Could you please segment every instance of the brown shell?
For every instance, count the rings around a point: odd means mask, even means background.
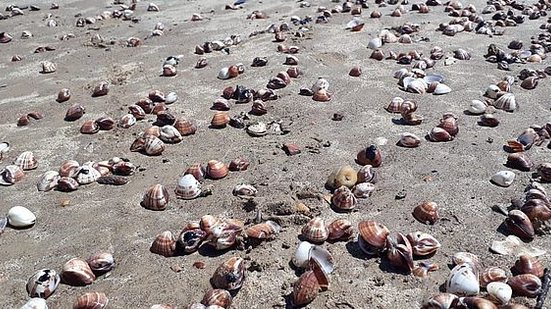
[[[73,258],[64,264],[60,275],[63,283],[73,286],[83,286],[88,285],[93,283],[96,278],[89,265],[86,261],[78,258]]]
[[[232,297],[230,293],[226,290],[222,289],[213,289],[206,292],[201,302],[203,305],[208,306],[213,306],[211,305],[219,306],[223,308],[230,308],[230,307],[232,303]]]
[[[356,77],[357,77],[361,76],[362,72],[361,67],[357,66],[353,66],[349,72],[349,76]]]
[[[189,174],[193,175],[196,180],[200,182],[202,182],[205,178],[206,174],[206,170],[202,165],[201,163],[194,163],[196,164],[192,164],[184,173],[184,175]]]
[[[532,274],[523,274],[512,277],[507,280],[507,284],[511,286],[514,295],[520,296],[524,296],[534,298],[538,296],[541,290],[542,285],[542,281],[536,276]]]
[[[529,171],[534,167],[534,163],[533,162],[527,154],[523,152],[516,152],[508,155],[507,159],[506,166],[523,171]]]
[[[232,171],[243,171],[247,170],[247,169],[250,164],[249,160],[248,159],[240,158],[238,159],[232,160],[229,165],[229,170]]]
[[[448,132],[444,129],[439,127],[434,127],[429,133],[429,140],[435,142],[444,142],[453,140],[454,137]]]
[[[293,296],[293,304],[298,307],[303,306],[313,301],[318,295],[321,288],[317,278],[313,270],[309,270],[302,274],[299,278],[294,284],[292,298]]]
[[[322,88],[317,91],[315,91],[312,97],[312,98],[314,101],[323,102],[327,102],[331,100],[331,95],[327,90]]]
[[[415,219],[422,223],[427,224],[434,224],[439,218],[438,209],[438,205],[434,202],[427,201],[415,207],[412,213]]]
[[[58,93],[56,101],[60,103],[64,102],[69,100],[71,96],[71,93],[69,89],[65,88],[62,88]]]
[[[543,277],[544,273],[544,268],[541,262],[537,258],[526,255],[521,255],[515,263],[513,269],[516,274],[530,274],[534,275],[539,278]]]
[[[230,117],[228,113],[223,111],[217,111],[213,116],[211,122],[211,126],[215,128],[222,128],[226,126],[229,122],[230,121]]]
[[[38,167],[38,162],[35,157],[33,153],[30,151],[26,151],[22,153],[14,160],[14,165],[18,165],[21,169],[25,171],[35,169]]]
[[[64,120],[67,121],[74,121],[79,119],[84,115],[86,110],[85,107],[77,103],[68,108]]]
[[[90,256],[87,260],[88,265],[92,271],[99,274],[107,272],[111,270],[115,267],[115,260],[112,254],[107,252],[96,252]]]
[[[94,88],[92,92],[92,97],[97,97],[107,95],[109,91],[109,83],[107,82],[102,82],[97,85]]]
[[[357,163],[364,166],[367,165],[371,165],[374,167],[379,167],[382,163],[382,157],[380,151],[377,147],[377,146],[373,144],[363,149],[357,154],[357,158],[356,159]]]
[[[281,226],[275,222],[268,220],[268,221],[248,227],[245,232],[248,237],[259,239],[274,239],[281,230]]]
[[[509,211],[508,216],[505,220],[505,223],[510,233],[515,235],[525,241],[530,241],[534,239],[535,233],[534,228],[531,221],[527,215],[523,212],[517,209]]]
[[[227,176],[229,172],[228,168],[223,162],[215,160],[211,160],[207,162],[206,172],[207,176],[212,179],[219,179],[223,178]]]
[[[116,122],[113,118],[105,116],[104,116],[95,120],[101,131],[102,130],[110,130],[114,128],[116,124]]]
[[[193,222],[184,227],[180,233],[177,239],[176,244],[176,250],[185,254],[187,254],[195,252],[207,237],[207,233],[201,229],[199,222]]]
[[[171,231],[165,231],[158,235],[157,235],[155,239],[151,245],[150,250],[153,253],[168,257],[174,256],[176,246],[176,242]]]
[[[327,228],[323,219],[317,217],[310,220],[302,229],[302,236],[304,239],[313,243],[323,243],[328,237],[329,233]]]
[[[167,189],[163,185],[159,184],[154,185],[149,187],[143,197],[141,204],[144,207],[151,210],[164,210],[169,202],[169,194]]]
[[[23,179],[24,175],[24,173],[20,166],[14,165],[8,165],[0,171],[0,184],[5,185],[12,185],[19,181]]]
[[[220,223],[220,220],[211,215],[205,215],[201,217],[200,222],[200,228],[209,234],[211,233],[211,229],[216,225]]]
[[[391,265],[409,272],[414,269],[413,260],[413,250],[411,245],[408,239],[404,235],[400,233],[396,233],[395,236],[387,236],[387,257]]]
[[[442,246],[437,239],[431,235],[427,233],[421,232],[414,232],[407,235],[408,240],[409,240],[413,250],[413,254],[417,256],[424,256],[433,254]]]
[[[78,182],[73,178],[67,177],[61,177],[58,181],[58,183],[56,189],[63,192],[69,192],[77,190],[79,186]]]
[[[331,199],[331,203],[336,210],[341,211],[350,211],[355,208],[356,202],[357,204],[357,199],[349,188],[345,186],[342,186],[336,189]]]
[[[148,155],[154,156],[159,155],[165,150],[165,146],[163,142],[157,137],[152,135],[148,135],[143,138],[143,151]]]
[[[78,173],[79,167],[80,169],[80,165],[77,161],[73,160],[67,160],[62,163],[60,167],[59,174],[62,177],[75,177]]]
[[[139,101],[135,103],[135,105],[140,106],[143,110],[145,113],[150,114],[155,106],[155,104],[152,100],[148,99],[140,99]]]
[[[77,297],[77,298],[73,305],[73,309],[101,309],[106,308],[109,301],[105,293],[99,292],[89,292]]]
[[[485,269],[480,273],[479,278],[480,286],[482,287],[486,287],[489,283],[494,282],[506,282],[508,277],[506,271],[498,267],[490,267]]]
[[[80,129],[80,132],[83,134],[94,134],[98,132],[99,132],[99,127],[95,120],[85,120]]]
[[[370,245],[378,249],[382,249],[386,246],[387,238],[390,233],[387,227],[381,224],[374,221],[368,220],[364,220],[358,223],[358,228],[359,232],[362,239],[364,240]]]
[[[360,183],[365,182],[369,182],[374,184],[377,183],[378,179],[378,172],[370,165],[365,165],[358,170],[357,175],[357,182]]]
[[[331,223],[327,226],[328,232],[328,240],[347,240],[351,238],[354,234],[354,230],[352,224],[349,220],[345,219],[337,219]]]
[[[156,113],[157,118],[156,119],[156,124],[161,127],[165,125],[171,125],[175,123],[176,119],[174,115],[168,110],[164,110]]]
[[[168,108],[167,105],[163,102],[159,103],[155,103],[155,104],[151,113],[151,114],[155,115],[159,115],[157,114],[167,111]]]
[[[440,119],[440,124],[437,126],[443,129],[447,132],[452,136],[456,136],[459,131],[457,121],[455,116],[451,114],[445,114],[441,120]]]
[[[156,102],[164,102],[165,100],[165,94],[162,92],[158,90],[153,90],[149,92],[148,97],[151,101]]]
[[[26,115],[24,115],[19,118],[18,117],[17,126],[25,126],[29,124],[30,122],[30,120],[28,116]]]
[[[128,106],[129,112],[131,114],[137,119],[135,120],[141,120],[145,119],[146,113],[141,106],[135,104],[133,105]]]
[[[212,287],[228,290],[230,291],[240,289],[245,279],[245,264],[243,259],[239,257],[233,257],[221,264],[216,270],[211,279]]]

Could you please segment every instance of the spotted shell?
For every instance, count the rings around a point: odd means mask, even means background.
[[[323,219],[317,217],[310,220],[302,229],[302,235],[304,239],[309,241],[313,243],[323,243],[328,237],[329,232],[327,228]]]
[[[22,153],[15,159],[13,164],[18,166],[23,170],[25,171],[35,169],[38,167],[38,162],[35,157],[33,153],[30,151],[26,151]]]
[[[93,283],[96,278],[90,267],[87,262],[81,259],[77,258],[73,258],[64,264],[61,273],[61,280],[65,283],[72,286],[83,286],[88,285]]]
[[[221,264],[216,270],[214,274],[211,279],[212,286],[216,288],[225,289],[230,291],[240,289],[245,279],[245,264],[243,259],[239,257],[233,257]]]
[[[26,287],[28,293],[30,297],[38,297],[46,299],[47,298],[54,293],[61,280],[59,274],[56,273],[56,271],[49,269],[41,269],[34,274],[28,279]]]
[[[144,195],[142,199],[141,205],[146,208],[152,210],[164,210],[169,202],[169,194],[167,189],[163,185],[159,184],[156,184],[149,187]]]
[[[196,180],[194,176],[190,174],[186,174],[179,179],[177,186],[175,190],[175,193],[178,198],[187,199],[193,199],[197,197],[201,194],[201,187],[200,182]]]

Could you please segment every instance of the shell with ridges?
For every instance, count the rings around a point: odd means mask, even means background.
[[[359,222],[358,227],[359,232],[362,239],[364,240],[370,245],[378,249],[383,249],[386,245],[387,237],[390,233],[387,227],[381,224],[374,221],[369,220],[366,220]]]
[[[99,292],[89,292],[77,297],[73,305],[73,309],[103,309],[107,307],[109,301],[105,293]]]
[[[422,223],[427,224],[434,224],[439,218],[438,210],[438,206],[435,202],[427,201],[415,207],[412,213],[415,219]]]
[[[355,208],[356,202],[357,204],[357,199],[349,188],[345,186],[341,186],[335,191],[331,199],[331,203],[337,211],[350,211]]]
[[[328,230],[323,219],[317,217],[310,220],[302,229],[302,236],[307,240],[313,243],[323,243],[328,237]]]
[[[142,199],[141,205],[146,208],[152,210],[164,210],[169,202],[169,194],[167,189],[163,185],[159,184],[156,184],[149,187],[144,195]]]
[[[48,171],[41,175],[41,176],[38,182],[37,183],[37,189],[40,191],[49,191],[56,187],[59,179],[60,179],[60,176],[58,172],[54,171]]]
[[[22,168],[21,169],[25,171],[35,169],[38,167],[38,162],[35,157],[33,153],[30,151],[26,151],[22,153],[14,160],[13,164],[18,166]]]
[[[93,283],[96,278],[89,265],[86,261],[78,258],[73,258],[64,264],[60,275],[62,281],[66,284],[73,286],[83,286],[88,285]]]
[[[211,280],[212,285],[216,288],[225,289],[230,291],[240,289],[244,281],[245,277],[245,264],[243,259],[239,257],[233,257],[221,264],[216,270]]]
[[[157,235],[155,239],[151,245],[150,250],[153,253],[161,255],[167,257],[174,256],[176,246],[176,242],[171,231],[165,231],[158,235]]]
[[[245,232],[248,237],[259,239],[274,239],[276,235],[281,232],[281,226],[277,223],[273,221],[269,220],[268,221],[251,226],[247,228]]]

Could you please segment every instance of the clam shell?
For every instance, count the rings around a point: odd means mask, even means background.
[[[509,231],[513,234],[526,241],[530,241],[534,239],[535,233],[534,228],[528,216],[523,212],[517,209],[514,209],[509,212],[505,223]]]
[[[296,267],[300,268],[304,268],[307,266],[310,259],[310,253],[311,249],[316,245],[310,244],[312,243],[305,241],[301,241],[303,242],[300,242],[296,249],[295,254],[292,260],[292,262]]]
[[[100,82],[99,84],[95,86],[92,92],[92,97],[97,97],[107,95],[109,91],[109,83],[104,81],[105,82]]]
[[[424,256],[434,254],[441,246],[438,240],[430,234],[417,231],[419,232],[414,232],[407,235],[407,239],[409,240],[412,247],[412,251],[414,255],[419,256]]]
[[[55,171],[47,171],[42,175],[37,183],[37,189],[40,191],[49,191],[53,189],[57,186],[58,181],[60,177],[59,173]]]
[[[458,300],[458,296],[455,295],[450,293],[441,293],[436,295],[429,298],[422,308],[427,309],[448,309],[453,308],[452,304],[454,303]]]
[[[6,216],[8,220],[9,225],[13,227],[23,228],[33,226],[36,221],[36,216],[28,209],[22,206],[15,206],[10,208]]]
[[[239,184],[235,186],[232,192],[234,195],[239,196],[254,196],[257,194],[257,190],[254,186],[247,184]]]
[[[32,298],[28,300],[20,309],[48,309],[48,307],[45,299],[41,298]]]
[[[405,132],[400,135],[400,138],[397,144],[397,145],[408,148],[414,148],[419,146],[421,142],[421,138],[416,135],[412,133],[406,132]]]
[[[165,147],[165,146],[161,139],[151,135],[145,136],[143,148],[144,152],[148,155],[154,156],[159,155],[164,151]]]
[[[35,169],[38,167],[38,162],[35,157],[33,153],[30,151],[26,151],[22,153],[14,160],[13,164],[18,166],[23,170],[25,171]]]
[[[358,152],[356,159],[357,163],[363,166],[368,165],[370,165],[374,167],[379,167],[382,163],[382,158],[381,153],[377,146],[373,144],[372,144]]]
[[[216,160],[209,160],[207,164],[206,170],[206,174],[209,178],[214,179],[221,179],[227,176],[229,172],[227,165],[220,161]]]
[[[336,219],[331,223],[327,226],[328,234],[328,239],[333,241],[338,240],[347,240],[351,238],[354,232],[352,224],[349,220],[345,219]]]
[[[366,198],[370,197],[372,193],[375,189],[375,185],[373,183],[367,182],[362,182],[364,183],[359,183],[355,185],[352,189],[352,191],[353,195],[357,198]]]
[[[101,274],[112,270],[115,266],[115,260],[112,254],[107,252],[98,252],[91,255],[87,260],[88,265],[89,265],[91,270],[95,273]]]
[[[526,255],[521,255],[515,263],[513,269],[516,274],[531,274],[536,276],[540,278],[544,276],[544,268],[541,262],[537,258]]]
[[[7,186],[8,186],[12,185],[21,180],[24,176],[23,170],[17,165],[8,165],[0,171],[0,185]]]
[[[71,92],[69,89],[65,88],[62,88],[58,93],[56,101],[59,103],[61,103],[69,100],[71,96]]]
[[[186,174],[179,179],[177,186],[175,190],[175,193],[178,198],[187,199],[193,199],[197,197],[201,194],[201,187],[200,183],[196,180],[194,176],[190,174]]]
[[[245,279],[245,264],[243,259],[239,257],[233,257],[221,264],[216,270],[214,274],[211,279],[211,282],[214,288],[226,289],[230,291],[240,289]]]
[[[309,270],[302,274],[299,279],[295,283],[293,288],[292,301],[294,305],[298,307],[303,306],[313,301],[318,295],[321,288],[317,278],[313,270]]]
[[[455,294],[460,295],[477,295],[480,290],[478,275],[476,275],[472,268],[469,264],[462,264],[454,267],[451,271],[446,283],[446,292]]]
[[[383,43],[382,39],[377,37],[378,38],[374,38],[369,41],[367,47],[370,49],[374,50],[380,48],[383,44]]]
[[[85,113],[85,107],[79,104],[75,104],[68,108],[64,120],[67,121],[74,121],[80,119]]]
[[[197,128],[194,124],[187,120],[183,118],[177,119],[173,126],[177,129],[182,136],[186,136],[194,134],[197,130]]]
[[[523,152],[515,152],[517,153],[512,153],[508,155],[507,159],[506,166],[517,169],[521,171],[530,171],[534,166],[534,164],[527,154]]]
[[[211,126],[214,128],[221,128],[226,127],[230,120],[229,114],[227,112],[221,111],[217,111],[213,116],[212,120],[211,121]]]
[[[63,192],[70,192],[78,189],[79,185],[77,181],[73,178],[67,177],[61,177],[58,181],[58,183],[56,189]]]
[[[472,100],[470,106],[469,104],[469,108],[467,109],[469,113],[476,115],[485,113],[487,106],[487,104],[486,103],[479,100]]]
[[[73,309],[102,309],[107,307],[109,301],[105,293],[99,292],[89,292],[77,297],[73,305]]]
[[[208,234],[200,228],[200,224],[197,222],[193,222],[184,227],[184,228],[180,233],[177,239],[176,244],[176,249],[178,252],[182,252],[186,254],[195,252],[206,238],[207,238]]]
[[[490,267],[485,269],[480,273],[480,277],[479,279],[481,287],[486,287],[489,283],[496,282],[506,282],[508,276],[507,275],[506,271],[498,267]]]
[[[444,142],[453,140],[455,138],[444,129],[439,127],[435,127],[429,132],[428,136],[429,140],[435,142]]]
[[[365,241],[371,246],[378,249],[383,249],[386,245],[387,237],[390,233],[387,227],[381,224],[374,221],[369,220],[365,220],[358,223],[358,228],[361,238]]]
[[[50,295],[54,293],[61,280],[59,275],[53,270],[49,269],[41,269],[31,276],[28,280],[26,286],[27,292],[30,297],[37,297],[47,299]]]
[[[170,143],[176,143],[181,142],[183,138],[179,131],[173,126],[169,125],[164,125],[160,130],[160,138],[163,142]]]
[[[206,292],[202,299],[201,303],[206,306],[213,306],[213,308],[224,308],[228,309],[231,305],[233,300],[231,294],[227,290],[221,289],[213,289]]]
[[[542,281],[534,275],[530,274],[523,274],[512,277],[507,280],[507,284],[512,288],[513,293],[517,296],[524,296],[533,298],[537,297],[540,293],[542,285]]]
[[[85,163],[80,167],[76,176],[75,177],[79,185],[84,185],[92,183],[97,181],[97,179],[102,176],[101,175],[99,171],[93,167],[92,168],[93,163]]]
[[[427,224],[434,224],[439,218],[438,209],[438,205],[434,202],[426,201],[415,207],[412,213],[415,219],[422,223]]]
[[[122,116],[119,121],[118,126],[122,128],[129,128],[135,124],[136,124],[137,119],[136,118],[133,114],[127,114],[123,116]]]
[[[258,224],[252,226],[246,229],[245,233],[246,233],[248,237],[259,239],[271,239],[275,238],[275,236],[281,232],[281,226],[277,223],[273,221],[268,220],[268,221]]]
[[[414,267],[413,262],[413,250],[411,245],[408,239],[401,233],[397,233],[393,236],[387,236],[387,257],[391,265],[395,267],[399,268],[407,272],[412,271]]]
[[[83,134],[94,134],[98,132],[99,132],[99,126],[96,122],[95,120],[87,120],[85,121],[84,121],[80,129],[80,132]]]
[[[152,210],[164,210],[169,202],[169,194],[167,189],[163,185],[159,184],[156,184],[149,187],[144,195],[142,199],[141,205],[146,208]]]
[[[492,105],[498,109],[501,109],[510,112],[512,112],[518,109],[518,105],[515,98],[515,95],[511,93],[505,93],[498,97],[494,102]]]
[[[512,296],[512,288],[507,284],[503,282],[490,282],[486,288],[487,291],[491,300],[501,305],[504,305],[508,303]]]
[[[81,259],[77,258],[73,258],[64,264],[61,273],[61,280],[66,284],[73,286],[83,286],[92,284],[96,278],[90,267],[87,262]]]
[[[331,203],[337,211],[350,211],[355,208],[356,202],[357,204],[357,199],[349,188],[345,186],[342,186],[336,189],[331,199]]]
[[[267,134],[267,127],[266,123],[262,122],[257,122],[255,123],[249,124],[246,129],[246,131],[250,136],[257,137],[263,136]]]
[[[515,173],[511,171],[501,171],[494,174],[491,178],[491,182],[497,185],[502,187],[506,187],[510,186],[513,182],[515,178]]]
[[[304,239],[313,243],[323,243],[328,237],[328,230],[323,219],[317,217],[310,220],[302,229],[302,235]]]
[[[60,167],[59,174],[62,177],[71,177],[71,178],[75,177],[78,173],[80,166],[80,165],[77,161],[73,160],[67,160],[62,163]]]
[[[155,239],[151,245],[150,250],[153,253],[161,255],[167,257],[173,256],[175,252],[176,246],[176,242],[171,231],[165,231],[158,235],[157,235]]]

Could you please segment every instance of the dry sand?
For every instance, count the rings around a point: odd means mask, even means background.
[[[376,5],[372,1],[362,15],[366,25],[358,34],[343,29],[351,14],[335,14],[328,24],[310,24],[312,30],[303,38],[289,38],[286,43],[299,46],[299,67],[306,73],[278,92],[280,99],[268,102],[269,113],[256,119],[292,121],[290,134],[250,138],[245,131],[229,127],[221,130],[209,129],[212,102],[226,86],[244,85],[254,89],[264,88],[270,77],[285,69],[285,55],[277,52],[272,33],[248,38],[248,34],[289,20],[292,15],[316,17],[316,6],[334,7],[331,1],[311,1],[312,7],[302,9],[295,0],[248,1],[240,11],[224,10],[224,1],[158,1],[161,12],[146,12],[147,2],[139,2],[136,14],[142,20],[138,23],[113,19],[76,29],[74,15],[93,16],[114,7],[106,1],[61,1],[59,10],[50,11],[48,1],[33,1],[44,9],[0,21],[0,30],[13,34],[14,41],[0,45],[0,84],[8,84],[0,90],[0,139],[13,147],[1,162],[6,166],[23,151],[32,150],[40,162],[38,169],[27,172],[24,181],[0,190],[0,214],[17,205],[29,207],[38,217],[35,227],[23,230],[6,229],[0,238],[0,308],[19,308],[28,298],[25,288],[27,278],[41,267],[59,270],[72,256],[85,258],[99,249],[113,252],[118,264],[112,273],[83,288],[61,285],[47,301],[50,308],[69,308],[77,296],[88,291],[103,291],[110,297],[109,308],[146,308],[157,303],[169,303],[183,309],[187,304],[200,301],[218,264],[232,256],[246,257],[247,266],[257,263],[262,271],[248,271],[244,286],[234,300],[234,308],[284,308],[297,275],[289,263],[299,239],[301,225],[307,218],[283,218],[284,230],[274,241],[264,243],[250,252],[229,250],[210,257],[196,253],[186,256],[167,258],[148,252],[155,235],[165,230],[179,231],[183,225],[206,214],[244,220],[255,217],[245,201],[232,195],[232,188],[241,181],[258,187],[257,207],[270,216],[274,209],[297,203],[296,193],[306,187],[326,194],[323,183],[333,169],[347,164],[360,168],[354,161],[357,151],[381,137],[389,140],[381,147],[384,163],[379,169],[380,179],[371,198],[360,201],[355,212],[337,215],[325,202],[310,198],[301,201],[327,221],[347,217],[355,226],[361,219],[372,219],[384,224],[393,232],[407,233],[419,230],[433,234],[443,246],[431,260],[441,268],[422,280],[395,272],[377,258],[366,259],[354,241],[323,245],[335,255],[337,268],[331,276],[331,286],[307,308],[417,308],[445,282],[453,253],[464,250],[477,254],[485,266],[511,267],[516,257],[491,254],[488,248],[492,241],[506,238],[498,229],[504,217],[490,210],[491,204],[507,205],[511,197],[520,197],[532,174],[517,171],[517,178],[510,188],[497,187],[488,181],[495,172],[504,169],[506,155],[501,146],[530,125],[550,122],[549,79],[542,80],[536,90],[525,90],[514,84],[512,89],[521,105],[515,113],[497,112],[501,124],[495,128],[479,127],[477,117],[463,114],[472,99],[479,99],[487,86],[524,68],[546,68],[548,60],[540,64],[512,65],[512,72],[500,71],[482,58],[491,42],[505,49],[511,39],[522,39],[527,46],[545,17],[506,29],[505,35],[492,37],[464,32],[450,38],[435,31],[439,23],[449,21],[443,6],[433,7],[429,15],[410,12],[399,18],[388,16],[395,6],[382,7],[383,18],[371,19],[367,16]],[[440,60],[432,71],[444,75],[453,92],[442,96],[412,94],[401,91],[391,73],[404,66],[389,60],[378,62],[370,59],[366,43],[381,30],[410,21],[421,24],[414,38],[427,37],[430,42],[384,45],[383,50],[407,51],[416,50],[426,55],[435,44],[449,52],[462,47],[471,53],[473,59],[446,66]],[[118,118],[127,113],[127,107],[154,90],[176,91],[181,99],[169,109],[198,123],[198,132],[177,145],[168,145],[161,157],[151,157],[128,151],[133,139],[154,121],[154,115],[130,128],[85,135],[78,133],[82,121],[105,115]],[[252,162],[249,169],[209,183],[214,185],[214,195],[190,201],[173,199],[165,211],[155,213],[139,206],[145,188],[158,182],[173,190],[180,173],[193,163],[216,159],[226,161],[245,156]],[[56,170],[63,160],[100,161],[115,156],[126,157],[141,168],[126,186],[115,187],[91,184],[71,193],[36,191],[38,177],[47,170]],[[442,143],[423,142],[418,149],[397,148],[398,134],[408,131],[424,137],[446,111],[459,116],[460,131],[454,141]],[[401,126],[391,121],[400,116],[389,114],[383,109],[394,95],[415,99],[425,120],[420,126]],[[193,69],[198,56],[194,54],[194,45],[239,33],[244,40],[227,55],[218,51],[207,55],[208,67]],[[84,46],[96,32],[108,39],[124,41],[131,36],[146,38],[158,21],[166,25],[165,36],[146,39],[141,47],[129,48],[116,44],[105,49]],[[433,226],[422,225],[411,216],[412,208],[426,199],[440,204],[443,219]],[[333,99],[323,104],[297,94],[300,86],[310,86],[320,75],[330,80]],[[177,77],[159,77],[164,58],[183,53]],[[245,73],[234,79],[224,81],[215,78],[222,67],[241,62],[246,65]],[[62,121],[67,107],[78,102],[88,109],[83,118],[75,122]],[[31,111],[41,111],[46,117],[25,127],[16,127],[17,117]],[[90,98],[90,89],[103,79],[114,83],[107,97]],[[528,153],[537,164],[550,160],[549,149],[535,146]],[[280,147],[283,142],[295,142],[304,149],[300,155],[287,157]],[[39,74],[41,60],[55,61],[58,72],[47,75]],[[69,102],[57,103],[55,97],[60,88],[71,88],[73,96]],[[268,66],[259,68],[249,67],[254,57],[268,56]],[[538,236],[531,245],[550,249],[550,238]],[[265,21],[245,18],[256,9],[270,15]],[[352,65],[361,65],[364,74],[358,78],[347,76]],[[251,104],[235,105],[229,113],[248,112]],[[45,15],[51,13],[60,26],[47,28]],[[35,48],[46,45],[56,47],[55,51],[33,54]],[[200,12],[205,19],[196,23],[188,20],[194,12]],[[532,306],[536,301],[517,297],[514,301]],[[191,267],[196,260],[206,262],[205,270]],[[481,0],[462,2],[474,4],[480,11],[486,4]],[[25,41],[19,36],[26,29],[35,35]],[[75,38],[60,42],[59,36],[74,32]],[[330,120],[335,112],[345,115],[341,122]],[[24,58],[19,62],[9,62],[16,53]],[[399,192],[407,194],[403,200],[394,199]],[[547,266],[550,260],[547,254],[540,259]],[[180,266],[184,271],[174,273],[172,266]]]

